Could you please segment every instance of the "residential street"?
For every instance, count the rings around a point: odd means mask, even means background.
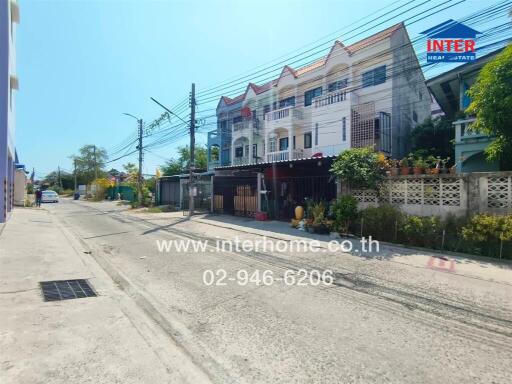
[[[211,247],[205,252],[159,252],[156,240],[201,239],[253,239],[259,234],[272,234],[247,226],[241,231],[241,220],[220,216],[186,218],[180,213],[167,214],[129,213],[125,206],[110,202],[96,203],[61,199],[61,203],[44,205],[42,210],[18,210],[0,237],[1,281],[2,383],[132,382],[147,383],[181,382],[252,383],[508,383],[512,373],[512,273],[510,265],[447,256],[455,261],[454,271],[429,266],[430,255],[383,245],[380,253],[363,256],[339,252],[217,252]],[[301,269],[322,271],[332,269],[335,279],[334,285],[289,285],[277,280],[268,285],[245,284],[226,278],[226,285],[206,285],[203,281],[203,271],[224,269],[229,277],[236,277],[237,271],[272,271],[274,277],[283,277],[287,271]],[[42,302],[37,281],[88,278],[100,296],[60,302]],[[273,239],[291,239],[284,228],[282,234],[273,232]],[[23,250],[15,253],[14,239]],[[44,232],[47,244],[38,238]]]

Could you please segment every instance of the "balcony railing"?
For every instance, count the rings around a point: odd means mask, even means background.
[[[279,120],[290,117],[290,116],[294,118],[300,119],[304,118],[301,110],[296,108],[296,107],[291,106],[293,107],[287,107],[266,113],[265,118],[268,121],[274,121]]]
[[[257,130],[260,128],[259,119],[251,119],[253,120],[248,120],[240,122],[233,124],[233,131],[235,132],[240,131],[251,128],[252,126],[252,129]]]
[[[342,90],[338,90],[333,92],[332,92],[322,96],[319,96],[313,99],[314,104],[315,108],[323,107],[329,105],[341,102],[347,99],[347,91]]]
[[[267,153],[267,162],[272,162],[285,161],[290,160],[290,154],[289,150],[285,150],[281,151]],[[292,150],[292,160],[301,159],[311,157],[311,149],[299,149],[295,150]]]
[[[249,157],[250,156],[245,156],[241,157],[235,157],[233,160],[233,165],[245,165],[250,164]]]

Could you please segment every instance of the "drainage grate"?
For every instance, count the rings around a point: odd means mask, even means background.
[[[40,284],[45,301],[56,301],[97,296],[87,280],[83,279],[79,279],[75,280],[70,280],[54,281],[40,282]]]

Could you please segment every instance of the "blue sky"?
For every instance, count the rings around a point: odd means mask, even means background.
[[[38,178],[58,167],[71,171],[70,157],[84,144],[95,144],[110,150],[136,131],[136,122],[121,113],[127,112],[149,121],[158,117],[163,110],[148,99],[152,96],[168,106],[174,106],[188,96],[191,82],[195,82],[198,91],[248,72],[286,54],[303,51],[306,45],[325,37],[321,42],[350,36],[347,32],[372,18],[369,14],[385,7],[383,13],[411,0],[352,1],[316,0],[282,1],[277,0],[237,1],[122,1],[20,0],[21,23],[18,29],[17,62],[20,87],[17,97],[16,145],[21,159],[29,169],[35,167]],[[457,19],[495,2],[468,0],[447,10],[416,23],[408,28],[411,38],[417,37],[418,33],[450,18]],[[445,1],[437,0],[418,0],[402,9],[414,9],[352,39],[350,43]],[[187,143],[184,139],[146,154],[144,173],[154,173],[156,167],[174,154],[177,146]],[[136,153],[109,165],[120,169],[127,161],[136,162]],[[216,103],[198,105],[199,112],[215,108]],[[206,143],[205,134],[198,136],[198,143]]]

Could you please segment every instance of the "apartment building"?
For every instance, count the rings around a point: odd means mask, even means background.
[[[415,53],[404,25],[400,23],[346,47],[341,41],[336,41],[326,56],[300,68],[284,67],[279,77],[261,85],[251,83],[247,85],[245,92],[233,98],[222,96],[217,107],[218,128],[209,134],[208,147],[222,146],[219,157],[213,158],[209,155],[209,168],[283,162],[312,158],[332,157],[351,147],[362,147],[370,145],[394,158],[400,158],[409,152],[409,134],[412,128],[430,115],[430,95]],[[220,153],[217,149],[208,153]]]
[[[14,94],[18,87],[18,80],[16,76],[15,66],[16,60],[15,54],[16,26],[19,22],[20,15],[18,5],[15,0],[0,0],[0,223],[5,222],[8,218],[12,210],[14,199],[15,161],[14,133],[15,121],[15,109]]]

